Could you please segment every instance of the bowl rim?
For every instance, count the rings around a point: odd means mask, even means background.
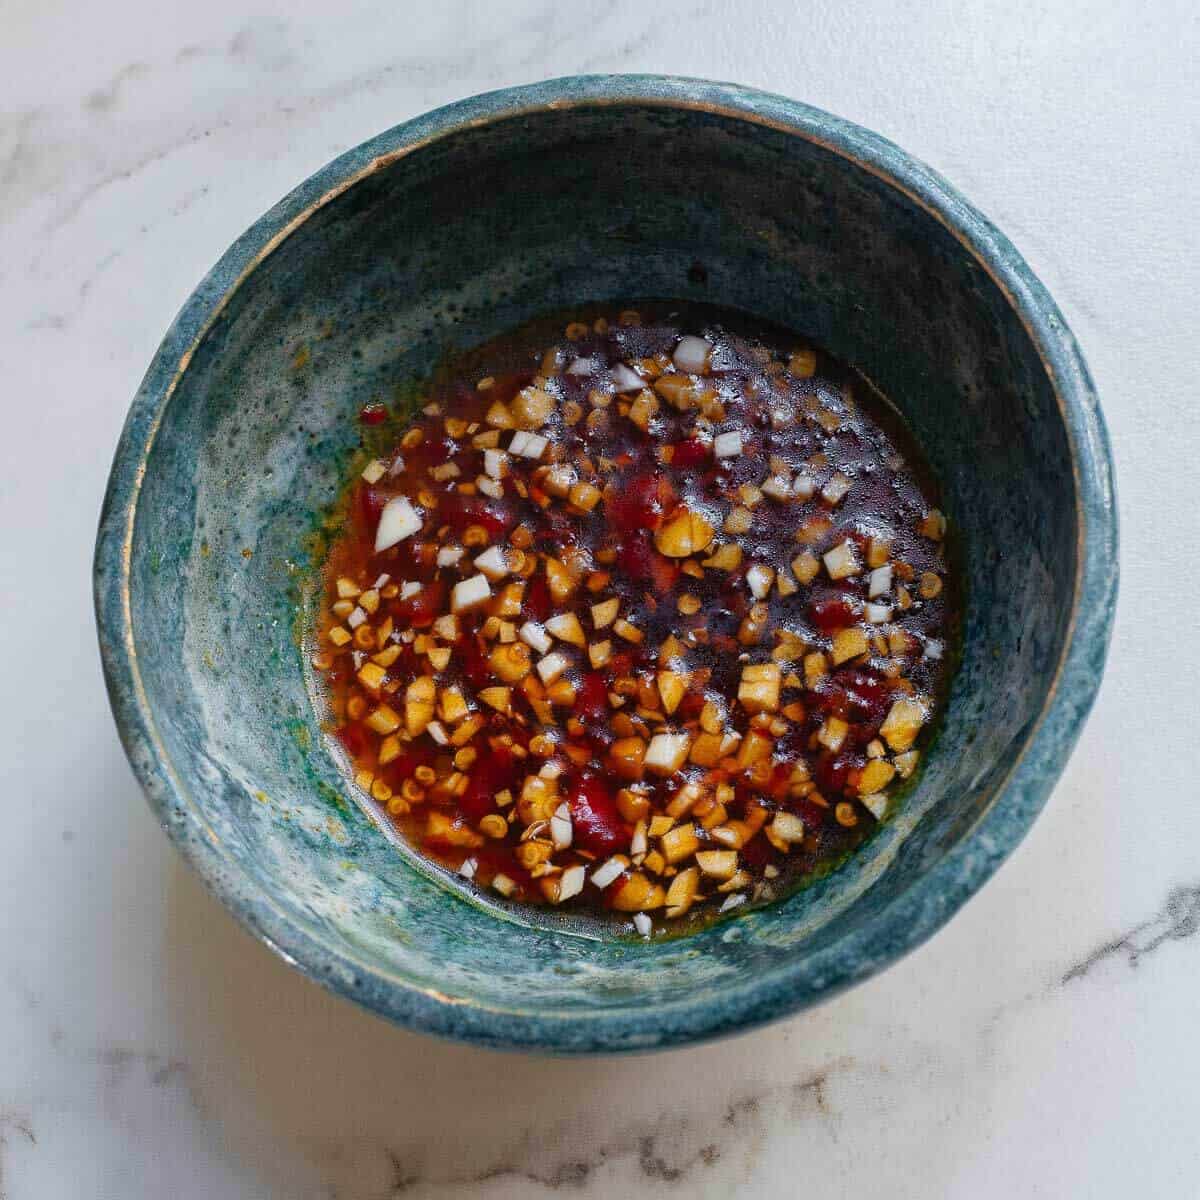
[[[399,124],[332,160],[272,207],[229,248],[188,299],[168,330],[133,401],[118,443],[100,518],[94,561],[94,598],[104,675],[123,746],[154,813],[187,862],[248,931],[308,977],[407,1028],[492,1047],[560,1053],[589,1053],[664,1048],[746,1030],[827,999],[883,969],[926,941],[985,883],[1026,834],[1066,763],[1098,690],[1111,633],[1118,581],[1116,500],[1109,441],[1095,388],[1078,345],[1051,296],[1007,238],[939,174],[876,133],[799,101],[735,84],[662,75],[588,75],[553,79],[472,96]],[[232,862],[204,825],[161,743],[140,676],[132,626],[131,581],[132,543],[141,485],[162,416],[195,350],[241,283],[313,213],[360,180],[433,142],[464,130],[547,110],[636,104],[708,112],[773,128],[820,145],[896,188],[947,228],[1002,290],[1042,358],[1057,399],[1069,445],[1079,517],[1075,589],[1070,622],[1049,691],[1019,753],[985,812],[927,874],[837,942],[797,961],[793,958],[719,990],[657,1009],[651,1030],[635,1006],[552,1012],[499,1008],[422,987],[360,959],[318,936],[288,915],[257,882]]]

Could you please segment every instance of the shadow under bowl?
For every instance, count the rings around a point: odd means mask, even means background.
[[[174,321],[134,403],[117,452],[98,537],[95,584],[101,646],[116,718],[130,759],[163,826],[204,880],[246,926],[297,968],[339,993],[412,1028],[493,1046],[572,1052],[652,1049],[740,1030],[826,998],[881,969],[932,934],[985,882],[1030,826],[1063,766],[1100,682],[1116,593],[1116,520],[1107,439],[1089,375],[1056,306],[1010,244],[941,178],[880,137],[803,104],[733,86],[657,76],[562,79],[472,98],[397,127],[330,163],[270,211],[229,250]],[[358,440],[357,409],[425,376],[449,350],[472,346],[548,310],[634,296],[717,302],[799,331],[865,371],[897,404],[929,457],[962,540],[967,592],[962,656],[939,735],[902,810],[840,871],[786,900],[686,938],[650,944],[575,936],[547,915],[522,925],[467,902],[400,853],[350,795],[310,699],[299,629],[316,525],[338,494]]]

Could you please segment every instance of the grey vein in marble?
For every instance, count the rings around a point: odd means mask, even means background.
[[[408,1152],[391,1147],[382,1149],[389,1176],[386,1183],[388,1200],[397,1200],[419,1188],[445,1190],[510,1181],[528,1183],[552,1190],[582,1189],[597,1183],[597,1175],[606,1168],[626,1167],[641,1184],[702,1186],[706,1173],[740,1149],[748,1158],[745,1175],[761,1152],[759,1146],[770,1130],[783,1121],[792,1123],[806,1119],[833,1121],[839,1116],[828,1095],[830,1079],[855,1071],[856,1063],[846,1056],[793,1081],[742,1095],[715,1112],[683,1111],[679,1116],[666,1115],[648,1129],[625,1129],[578,1155],[562,1155],[563,1130],[548,1131],[535,1145],[530,1139],[502,1158],[476,1167],[441,1172],[424,1169]],[[331,1200],[351,1200],[336,1188]]]
[[[19,1137],[31,1145],[37,1145],[37,1139],[29,1117],[18,1112],[0,1110],[0,1200],[8,1200],[9,1195],[5,1182],[6,1172],[5,1163],[10,1137]]]
[[[1114,957],[1123,957],[1129,967],[1136,968],[1142,958],[1154,952],[1167,942],[1185,940],[1200,932],[1200,884],[1175,887],[1168,895],[1161,910],[1153,917],[1120,936],[1102,944],[1067,970],[1062,977],[1063,984],[1082,978],[1100,963]]]

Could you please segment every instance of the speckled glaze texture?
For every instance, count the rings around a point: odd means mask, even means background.
[[[648,1050],[735,1031],[817,1002],[880,970],[935,932],[998,867],[1040,811],[1088,712],[1103,668],[1116,592],[1116,520],[1107,437],[1085,365],[1053,302],[1010,244],[942,179],[878,136],[797,102],[720,83],[618,75],[560,80],[472,98],[393,129],[328,165],[271,210],[228,251],[173,323],[133,405],[116,457],[98,538],[95,583],[101,646],[114,709],[130,759],[165,829],[209,886],[251,931],[313,979],[406,1026],[485,1045],[565,1052]],[[939,475],[964,551],[969,591],[962,657],[942,730],[901,813],[845,868],[789,900],[680,940],[647,945],[508,920],[460,898],[396,848],[353,798],[321,730],[298,640],[315,525],[336,496],[359,437],[353,415],[367,399],[392,400],[448,351],[472,345],[547,309],[635,295],[714,300],[800,330],[862,368],[900,405]]]

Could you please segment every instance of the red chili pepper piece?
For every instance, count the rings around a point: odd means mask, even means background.
[[[490,504],[479,498],[454,492],[445,495],[437,511],[440,520],[449,525],[454,532],[460,535],[471,524],[481,524],[493,539],[515,523],[511,517],[494,504]]]
[[[671,466],[683,470],[692,469],[705,464],[709,461],[710,455],[709,447],[703,442],[695,438],[691,438],[674,445],[671,460]]]
[[[463,634],[455,643],[455,656],[468,683],[477,691],[493,683],[491,669],[486,655],[479,645],[476,637],[472,634]]]
[[[576,692],[574,704],[574,713],[581,720],[587,722],[597,722],[605,717],[609,709],[607,684],[603,676],[598,672],[589,672],[582,677]]]
[[[622,481],[606,503],[606,512],[613,527],[619,531],[625,532],[654,529],[660,523],[667,508],[674,502],[674,491],[666,477],[657,471],[652,470],[634,475]]]
[[[532,619],[538,622],[544,622],[550,615],[551,601],[548,585],[544,576],[538,574],[527,586],[522,606]]]
[[[431,625],[435,619],[445,611],[446,585],[443,580],[435,580],[424,585],[421,590],[412,596],[397,603],[395,608],[396,618],[417,628]]]
[[[828,798],[840,796],[845,789],[850,771],[863,762],[861,756],[827,751],[818,757],[814,770],[814,779],[821,793]]]
[[[679,573],[680,568],[655,550],[647,533],[642,531],[624,541],[618,551],[618,565],[632,581],[648,584],[657,593],[665,593],[673,587]]]
[[[357,509],[361,525],[364,532],[373,538],[383,509],[390,497],[380,489],[364,484],[359,487],[357,502]]]
[[[568,798],[573,824],[573,843],[595,854],[608,855],[628,848],[632,836],[631,832],[621,819],[613,797],[605,783],[595,776],[583,776],[571,790]]]
[[[833,599],[812,602],[808,608],[808,618],[815,627],[823,632],[828,633],[848,626],[854,621],[854,612],[850,604],[845,600]]]

